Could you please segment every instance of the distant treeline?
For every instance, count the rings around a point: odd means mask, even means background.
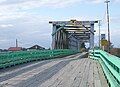
[[[111,50],[111,54],[115,55],[116,56],[120,57],[120,48],[112,48]]]

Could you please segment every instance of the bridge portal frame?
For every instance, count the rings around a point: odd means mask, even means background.
[[[99,22],[97,21],[83,21],[71,20],[69,21],[50,21],[49,23],[53,25],[52,36],[52,49],[71,49],[80,50],[80,46],[82,43],[89,42],[90,44],[90,48],[91,50],[94,46],[94,32],[95,32],[94,28],[94,24]]]

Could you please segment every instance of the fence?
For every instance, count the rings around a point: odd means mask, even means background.
[[[56,50],[38,50],[34,51],[36,50],[32,51],[22,51],[14,52],[0,53],[0,68],[4,68],[9,67],[20,64],[33,61],[40,60],[52,59],[57,57],[61,57],[77,53],[77,51],[66,49],[60,49]]]
[[[90,50],[89,54],[90,58],[92,58],[98,60],[101,65],[103,70],[108,82],[110,87],[120,87],[120,58],[110,54],[104,51],[100,50]]]

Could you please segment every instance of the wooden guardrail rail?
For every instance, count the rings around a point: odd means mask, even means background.
[[[32,51],[24,51],[12,52],[0,53],[0,68],[4,68],[9,67],[23,63],[34,61],[39,60],[43,60],[55,58],[57,57],[61,57],[77,53],[77,51],[66,49],[59,49],[57,50],[38,50],[34,51],[36,50]]]
[[[102,67],[105,75],[108,81],[110,87],[120,87],[120,58],[110,54],[104,51],[100,50],[90,50],[89,52],[89,56],[90,58],[98,60]]]

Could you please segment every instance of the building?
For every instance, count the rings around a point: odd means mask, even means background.
[[[22,47],[11,47],[7,50],[10,51],[21,51],[22,49]]]
[[[38,45],[35,45],[27,49],[31,50],[35,50],[33,49],[38,50],[44,50],[45,48]]]

